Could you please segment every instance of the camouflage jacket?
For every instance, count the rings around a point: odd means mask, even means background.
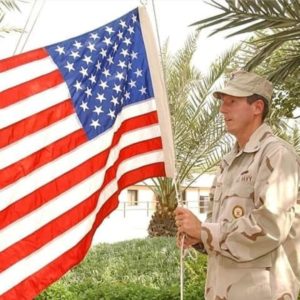
[[[201,238],[208,255],[208,265],[205,298],[209,300],[297,300],[300,284],[300,201],[299,192],[300,160],[292,147],[282,140],[274,136],[267,125],[263,124],[254,133],[241,151],[235,146],[222,162],[212,188],[211,207],[208,218],[202,225]]]

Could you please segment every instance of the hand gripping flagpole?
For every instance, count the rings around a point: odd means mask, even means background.
[[[181,239],[180,248],[180,299],[183,300],[184,296],[184,259],[185,255],[184,244],[185,235],[182,235]],[[176,155],[175,156],[175,172],[172,184],[174,185],[176,198],[178,205],[182,207],[184,206],[179,189],[180,185],[180,182],[177,170],[177,166]],[[159,31],[158,30],[158,24],[154,0],[152,0],[152,6],[155,22],[156,34],[157,36],[160,55],[162,54]],[[141,3],[144,7],[147,3],[147,0],[140,0]],[[165,74],[163,69],[163,73],[164,79],[166,78]],[[176,149],[174,143],[173,145],[174,149]]]

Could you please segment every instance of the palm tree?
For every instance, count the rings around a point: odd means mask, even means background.
[[[244,68],[251,70],[262,62],[271,57],[275,50],[281,49],[282,53],[281,59],[277,61],[276,67],[268,75],[271,81],[275,83],[281,82],[290,75],[299,70],[300,64],[300,54],[299,50],[300,42],[300,2],[297,0],[236,0],[225,0],[225,5],[221,4],[220,1],[210,0],[209,4],[222,11],[220,14],[196,22],[191,25],[198,25],[200,29],[207,27],[219,25],[219,27],[213,31],[211,35],[221,31],[228,30],[234,31],[227,36],[231,36],[244,33],[257,32],[256,36],[252,41],[257,46],[257,50],[254,56],[248,62]]]
[[[212,64],[207,75],[202,74],[192,66],[191,60],[196,49],[196,43],[197,35],[193,35],[187,39],[185,46],[174,55],[169,55],[167,44],[164,48],[163,55],[163,62],[171,114],[177,164],[177,185],[174,185],[171,179],[163,178],[158,178],[154,180],[154,186],[153,190],[155,194],[157,202],[156,210],[149,225],[148,231],[150,236],[157,236],[161,235],[174,236],[176,232],[174,217],[173,212],[177,205],[176,192],[176,187],[179,192],[178,196],[202,174],[211,170],[217,165],[223,155],[229,150],[231,143],[231,137],[225,134],[222,120],[219,115],[219,103],[212,98],[211,94],[212,90],[216,89],[221,76],[238,50],[236,47],[232,49]],[[196,171],[197,177],[193,176]]]
[[[17,10],[20,12],[20,9],[17,3],[21,1],[15,0],[0,0],[0,37],[1,37],[3,33],[18,32],[22,32],[22,30],[13,26],[1,26],[2,22],[3,23],[5,16],[8,11]]]

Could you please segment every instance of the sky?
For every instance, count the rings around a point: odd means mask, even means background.
[[[7,14],[5,22],[23,28],[27,22],[26,32],[19,41],[20,34],[10,34],[0,39],[0,59],[29,50],[48,45],[73,37],[101,26],[119,17],[138,6],[145,5],[147,9],[157,41],[157,46],[162,45],[169,38],[170,50],[174,52],[184,45],[187,36],[195,30],[195,27],[188,27],[191,23],[212,15],[218,11],[201,0],[105,0],[28,0],[27,3],[21,4],[22,14],[17,12]],[[201,71],[205,72],[209,67],[210,63],[241,38],[239,37],[228,39],[224,39],[224,33],[213,37],[208,37],[209,29],[201,32],[198,44],[198,49],[194,58],[194,63]],[[27,18],[31,13],[31,18]]]

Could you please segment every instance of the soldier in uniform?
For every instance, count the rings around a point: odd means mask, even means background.
[[[177,208],[175,214],[178,231],[178,244],[180,244],[181,236],[185,235],[184,248],[193,247],[208,252],[208,265],[205,294],[205,300],[297,300],[300,284],[300,199],[299,194],[300,160],[294,149],[286,142],[273,135],[269,126],[264,123],[271,102],[272,84],[264,78],[253,73],[238,70],[222,89],[215,92],[214,96],[221,100],[220,111],[223,115],[227,131],[236,137],[236,143],[230,153],[223,158],[211,190],[210,208],[206,222],[201,222],[192,212],[185,208]]]

